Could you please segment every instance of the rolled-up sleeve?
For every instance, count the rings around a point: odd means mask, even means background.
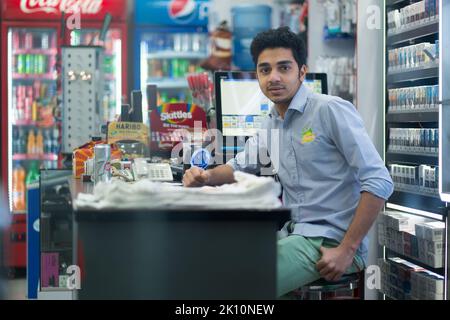
[[[362,120],[355,107],[351,103],[339,98],[330,100],[323,115],[325,121],[327,121],[329,130],[328,134],[347,161],[350,166],[355,169],[358,178],[360,182],[361,192],[366,191],[380,198],[387,200],[391,195],[393,191],[393,183],[389,173],[384,163],[367,133]]]

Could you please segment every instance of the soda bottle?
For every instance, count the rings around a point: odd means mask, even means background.
[[[59,141],[58,143],[59,137],[59,132],[58,128],[54,128],[53,130],[52,141],[52,150],[51,150],[53,154],[58,154],[59,152]]]
[[[20,145],[19,135],[19,131],[17,127],[13,127],[13,144],[12,142],[13,150],[13,154],[17,154],[19,153]]]
[[[19,54],[18,56],[17,54],[16,64],[17,62],[16,72],[20,74],[24,74],[25,72],[26,63],[26,59],[24,54]]]
[[[25,135],[22,129],[19,129],[18,132],[18,142],[19,140],[17,147],[17,153],[21,154],[25,154],[27,149],[26,146],[27,144]]]
[[[34,130],[32,129],[30,129],[28,135],[27,152],[29,154],[35,154],[36,149],[35,146],[36,144]]]
[[[13,179],[12,186],[13,190],[12,194],[13,210],[16,211],[22,211],[26,210],[26,202],[25,177],[26,173],[24,168],[19,164],[14,167],[13,172]]]
[[[46,130],[44,133],[44,153],[48,154],[52,152],[52,140],[50,130]]]
[[[39,128],[36,138],[36,142],[35,149],[37,154],[42,154],[44,150],[43,149],[43,144],[44,146],[43,139],[42,131]]]
[[[32,161],[30,165],[30,168],[28,173],[26,177],[26,184],[27,186],[35,182],[39,181],[39,172],[38,165],[37,161]]]

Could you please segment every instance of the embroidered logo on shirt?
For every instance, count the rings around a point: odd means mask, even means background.
[[[304,144],[312,142],[315,140],[316,136],[313,132],[312,128],[311,127],[307,127],[302,130],[301,139],[301,143]]]

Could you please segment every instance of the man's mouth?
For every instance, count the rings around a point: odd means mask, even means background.
[[[285,89],[282,87],[269,87],[268,90],[270,93],[276,93],[274,94],[282,92]]]

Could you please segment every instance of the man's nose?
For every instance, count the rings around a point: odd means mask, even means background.
[[[269,82],[280,82],[281,78],[279,72],[275,70],[274,70],[270,73],[269,78]]]

